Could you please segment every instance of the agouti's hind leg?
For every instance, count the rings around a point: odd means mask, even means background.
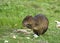
[[[36,30],[33,30],[34,34],[38,35],[39,37],[40,33]]]
[[[43,30],[42,34],[43,34],[48,30],[46,29],[44,30]]]

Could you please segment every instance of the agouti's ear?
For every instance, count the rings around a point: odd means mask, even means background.
[[[28,16],[30,15],[26,16],[26,18],[32,18],[32,16]]]
[[[31,16],[26,16],[26,18],[24,19],[28,20],[32,20],[34,18]]]

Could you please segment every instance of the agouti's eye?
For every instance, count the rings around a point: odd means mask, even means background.
[[[27,28],[32,28],[31,24],[27,24],[27,26],[26,24]]]

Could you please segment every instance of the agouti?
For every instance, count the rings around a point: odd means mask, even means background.
[[[23,20],[22,22],[23,26],[27,27],[28,28],[33,30],[34,34],[38,35],[38,36],[43,34],[47,31],[49,22],[46,16],[41,14],[39,14],[33,17],[31,16],[26,16]]]

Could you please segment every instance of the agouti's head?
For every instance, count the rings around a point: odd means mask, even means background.
[[[23,26],[28,27],[26,28],[32,29],[35,23],[35,22],[32,16],[26,16],[23,20],[22,22]]]

